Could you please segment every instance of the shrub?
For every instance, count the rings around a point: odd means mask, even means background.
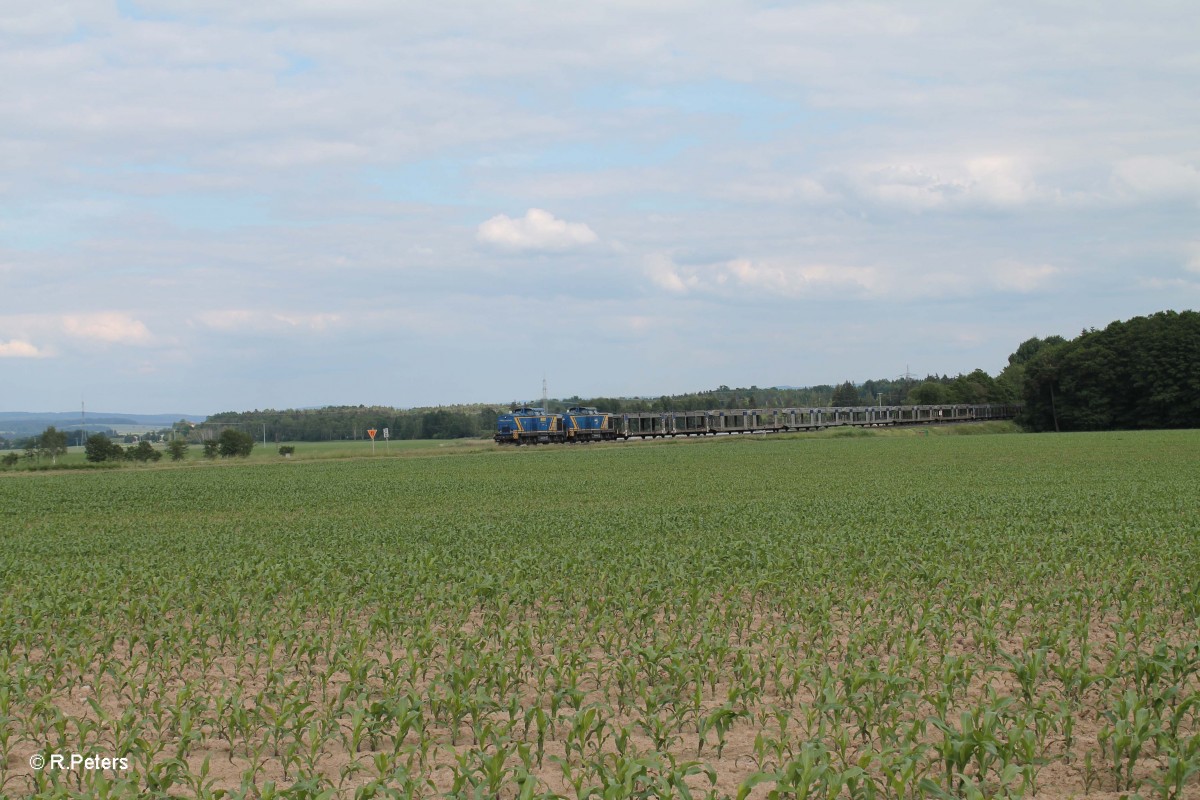
[[[180,461],[184,459],[188,450],[188,443],[183,439],[173,439],[167,444],[166,449],[170,455],[172,461]]]
[[[128,448],[125,452],[125,457],[129,460],[139,461],[144,463],[152,461],[156,462],[162,458],[162,453],[154,449],[149,442],[143,440],[135,447]]]
[[[222,431],[218,439],[218,452],[223,457],[229,457],[236,456],[245,457],[249,456],[254,446],[254,438],[249,434],[232,428],[228,428]]]
[[[102,433],[97,433],[88,437],[85,443],[85,459],[95,463],[122,458],[123,448],[110,440],[108,436]]]

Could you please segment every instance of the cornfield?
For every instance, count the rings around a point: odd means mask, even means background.
[[[0,476],[0,793],[7,797],[384,798],[915,798],[1133,795],[1165,799],[1200,796],[1200,433],[1188,431],[1056,436],[786,438],[540,449],[434,457]],[[33,769],[29,759],[58,752],[128,759],[127,769]]]

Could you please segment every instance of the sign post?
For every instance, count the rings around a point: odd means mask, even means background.
[[[367,431],[372,443],[372,454],[374,454],[374,446],[376,433],[376,429],[372,428]]]
[[[389,428],[385,427],[382,432],[383,437],[385,441],[385,454],[389,449],[389,445],[390,435]]]

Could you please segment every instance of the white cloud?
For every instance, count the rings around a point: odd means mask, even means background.
[[[233,332],[248,331],[265,332],[297,329],[318,332],[323,331],[342,321],[342,315],[335,313],[309,313],[246,309],[221,309],[198,312],[192,320],[204,327],[221,332]]]
[[[283,313],[272,313],[270,318],[294,328],[302,328],[314,331],[322,331],[335,324],[341,320],[341,315],[334,313],[319,313],[305,314]]]
[[[962,184],[953,182],[926,168],[909,164],[894,164],[859,170],[854,179],[861,192],[871,199],[884,205],[899,207],[906,210],[919,211],[930,209],[943,205],[950,196],[961,194],[964,188]]]
[[[531,207],[523,217],[515,219],[502,214],[494,216],[479,226],[477,235],[479,240],[502,248],[518,250],[564,250],[594,243],[598,238],[594,231],[585,223],[573,223],[558,219],[549,212]]]
[[[704,293],[723,293],[732,288],[764,293],[768,296],[798,297],[833,290],[844,290],[872,294],[885,289],[883,277],[875,268],[816,264],[800,264],[776,260],[755,260],[740,258],[712,264],[694,265],[680,265],[664,254],[654,254],[646,260],[645,274],[658,286],[673,293],[681,294],[693,291]]]
[[[1181,197],[1189,197],[1200,200],[1200,167],[1168,158],[1156,157],[1136,157],[1119,162],[1114,168],[1114,176],[1122,187],[1136,195],[1143,197],[1167,199]]]
[[[733,281],[743,286],[791,296],[802,295],[825,289],[847,289],[872,293],[880,288],[880,279],[876,270],[869,268],[814,264],[797,265],[784,262],[758,262],[742,258],[728,262],[717,269],[717,278],[720,283]]]
[[[0,358],[43,358],[51,355],[47,350],[41,349],[26,340],[17,339],[13,339],[6,342],[0,340]]]
[[[682,294],[699,285],[699,280],[695,274],[689,275],[686,280],[679,269],[670,258],[664,254],[653,254],[646,259],[646,273],[653,283],[669,292]]]
[[[948,159],[936,156],[854,168],[850,174],[851,182],[861,194],[882,205],[918,212],[942,208],[971,207],[1012,208],[1040,200],[1044,194],[1033,180],[1031,166],[1021,158],[1003,155],[982,155],[959,159]]]
[[[250,327],[254,321],[254,315],[252,311],[237,309],[231,310],[216,310],[200,312],[193,319],[201,325],[214,330],[225,332],[240,330]]]
[[[970,180],[968,184],[970,194],[982,202],[998,206],[1016,206],[1037,198],[1037,188],[1034,184],[1029,166],[1021,160],[1010,156],[986,156],[969,159],[964,165]]]
[[[739,258],[715,263],[695,265],[677,264],[668,256],[659,252],[644,261],[644,274],[658,287],[674,294],[724,296],[737,292],[747,297],[766,298],[838,297],[881,298],[909,301],[919,298],[966,297],[998,291],[1027,293],[1051,287],[1064,270],[1053,264],[1000,260],[979,274],[963,270],[953,270],[923,262],[916,264],[898,262],[880,266],[860,266],[825,263],[800,263],[784,258]]]
[[[1027,293],[1045,287],[1062,271],[1059,267],[1049,264],[1025,264],[1013,262],[1000,262],[992,272],[992,283],[996,288],[1023,293]]]
[[[72,337],[111,344],[149,344],[153,338],[145,324],[129,315],[117,312],[103,312],[88,314],[62,316],[63,330]]]

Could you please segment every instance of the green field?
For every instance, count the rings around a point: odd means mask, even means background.
[[[485,442],[408,450],[403,458],[334,458],[261,456],[262,462],[0,475],[0,793],[13,797],[539,797],[803,797],[1200,796],[1200,432],[956,436],[910,430],[879,436],[732,437],[720,440],[499,450]],[[30,756],[57,752],[129,758],[127,770],[31,770]]]
[[[361,441],[295,442],[256,444],[250,456],[246,459],[236,458],[232,460],[214,459],[218,463],[261,463],[306,461],[322,459],[330,459],[406,457],[419,453],[423,455],[457,453],[467,450],[493,449],[495,445],[491,439],[452,439],[448,440],[397,440],[386,443],[381,440],[375,443],[374,453],[369,440]],[[87,463],[83,446],[71,446],[65,455],[58,457],[57,464],[73,469],[79,468],[110,469],[115,467],[143,469],[203,465],[213,461],[203,458],[203,445],[191,443],[182,462],[172,462],[164,444],[154,444],[154,449],[163,453],[161,461],[143,463],[122,461],[97,464]],[[0,466],[0,474],[7,471],[27,471],[36,464],[38,471],[51,469],[48,458],[32,462],[23,457],[23,450],[10,451],[22,456],[19,462],[11,467]],[[296,451],[285,459],[279,452],[280,444],[292,445]]]
[[[373,449],[370,440],[306,442],[257,443],[248,459],[235,458],[231,461],[216,459],[217,463],[258,463],[306,461],[324,459],[378,458],[457,454],[467,451],[495,450],[496,444],[490,439],[436,439],[377,441]],[[1016,433],[1019,429],[1011,422],[953,423],[940,426],[915,426],[873,429],[847,427],[787,435],[808,438],[923,436],[934,435],[970,435],[986,433]],[[203,457],[203,445],[192,443],[181,462],[172,462],[163,443],[153,445],[163,456],[159,462],[108,462],[100,464],[88,464],[83,446],[70,446],[66,454],[58,458],[56,464],[70,469],[153,468],[191,466],[213,463]],[[23,457],[24,450],[4,451],[22,456],[15,466],[0,466],[0,473],[7,471],[49,470],[54,468],[45,457],[32,462]],[[286,458],[279,453],[281,443],[295,448],[294,454]],[[635,439],[625,443],[631,446],[641,444],[642,440]]]
[[[249,463],[292,463],[314,460],[456,455],[468,452],[498,450],[492,439],[460,439],[432,439],[377,441],[373,450],[370,440],[303,442],[256,442],[249,458],[204,459],[202,444],[190,443],[182,462],[172,462],[164,443],[153,444],[154,449],[162,453],[161,461],[144,463],[120,461],[98,464],[88,464],[83,446],[69,446],[66,454],[58,457],[57,464],[71,468],[120,469],[144,469],[205,466],[213,464],[242,465]],[[947,436],[1018,433],[1020,428],[1008,420],[937,425],[917,425],[875,428],[845,426],[798,433],[741,435],[748,439],[776,438],[783,439],[876,438]],[[18,463],[11,467],[0,466],[0,472],[53,471],[47,457],[32,461],[24,457],[24,450],[3,450],[20,456]],[[714,440],[706,437],[682,437],[677,440],[633,439],[611,445],[628,447],[706,442]],[[278,452],[281,444],[296,448],[287,459]]]

